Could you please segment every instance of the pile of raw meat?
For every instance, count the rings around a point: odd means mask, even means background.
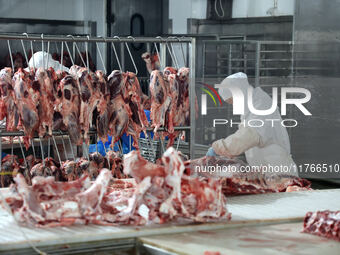
[[[303,232],[320,236],[324,237],[338,241],[340,241],[340,211],[330,211],[326,211],[312,212],[308,212],[305,217],[304,222],[304,227]]]
[[[279,192],[286,192],[310,190],[311,182],[305,179],[299,178],[295,176],[280,174],[272,174],[265,172],[257,171],[259,172],[244,172],[240,171],[240,166],[246,163],[236,159],[226,159],[222,157],[204,157],[202,158],[186,161],[186,171],[192,175],[197,175],[204,176],[208,178],[217,178],[222,181],[223,189],[223,193],[228,196],[237,195],[255,194]],[[215,171],[220,167],[227,167],[232,166],[234,171]],[[215,168],[214,172],[210,171]]]
[[[128,224],[139,225],[151,223],[163,223],[174,220],[189,222],[205,222],[231,219],[226,207],[226,199],[222,192],[222,186],[219,180],[195,177],[185,174],[185,166],[180,154],[171,147],[162,156],[162,164],[157,165],[149,162],[142,158],[138,151],[133,151],[124,157],[124,173],[133,177],[135,179],[112,179],[110,171],[103,167],[95,181],[91,182],[87,174],[72,182],[56,182],[53,177],[35,177],[32,181],[32,186],[28,185],[22,175],[18,174],[15,178],[15,184],[11,185],[9,192],[5,194],[5,199],[17,221],[25,225],[41,227],[64,226],[75,224],[86,224],[90,223],[107,225],[118,224]]]
[[[89,158],[78,158],[74,160],[68,160],[60,163],[51,158],[45,158],[43,162],[41,159],[34,158],[32,154],[26,157],[27,168],[24,161],[16,156],[8,155],[2,159],[2,166],[0,178],[0,187],[7,187],[14,182],[15,177],[19,172],[24,177],[27,184],[32,185],[32,178],[39,176],[44,177],[53,176],[57,182],[73,181],[80,178],[84,174],[88,175],[91,180],[95,180],[102,168],[108,168],[111,172],[112,177],[117,178],[123,178],[127,177],[123,173],[123,164],[121,155],[119,153],[112,151],[108,151],[105,157],[96,152],[89,155]]]

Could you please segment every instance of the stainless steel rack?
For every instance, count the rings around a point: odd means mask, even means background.
[[[190,69],[190,115],[191,119],[190,126],[184,127],[175,127],[175,131],[186,131],[190,132],[190,141],[194,141],[195,133],[195,64],[195,49],[196,51],[195,42],[196,44],[195,38],[189,37],[183,37],[171,36],[164,38],[160,36],[156,37],[134,37],[130,36],[126,37],[121,37],[117,36],[111,37],[101,37],[79,36],[66,35],[64,36],[34,35],[22,34],[0,34],[0,41],[7,40],[10,54],[11,54],[11,50],[10,46],[12,41],[19,40],[23,43],[23,41],[36,42],[41,42],[42,44],[52,42],[59,42],[66,45],[68,50],[69,50],[67,43],[71,43],[77,47],[76,42],[82,42],[86,44],[86,48],[88,48],[88,43],[95,43],[98,49],[98,44],[100,43],[110,47],[110,43],[117,59],[118,58],[117,53],[114,47],[115,44],[125,45],[132,59],[130,51],[128,47],[128,43],[148,43],[159,44],[160,51],[159,49],[161,67],[165,67],[167,60],[167,49],[169,54],[173,63],[176,64],[177,60],[173,58],[172,52],[170,50],[169,44],[187,44],[190,53],[186,55],[189,61],[185,61]],[[17,136],[22,136],[25,134],[21,131],[17,131],[13,132],[4,130],[0,130],[0,137],[8,136],[12,137]],[[57,130],[53,132],[53,136],[64,135],[68,133]],[[194,155],[194,150],[193,143],[190,142],[190,155]],[[97,130],[91,130],[90,134],[95,135]],[[133,62],[136,73],[138,73],[138,69]],[[160,132],[167,131],[163,128],[159,128]],[[106,65],[101,57],[104,69]],[[152,131],[152,129],[148,127],[147,131]],[[75,47],[73,47],[73,51],[75,51]]]

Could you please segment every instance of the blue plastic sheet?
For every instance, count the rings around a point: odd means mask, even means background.
[[[124,133],[121,138],[120,140],[122,145],[122,149],[124,154],[130,152],[130,146],[132,151],[136,149],[132,146],[133,141],[133,137],[128,136]],[[108,142],[105,143],[105,145],[100,141],[97,143],[98,151],[101,155],[105,156],[107,151],[111,150],[110,145],[112,141],[112,137],[108,135]],[[89,153],[97,152],[96,151],[96,144],[91,144],[89,147]],[[149,122],[150,122],[150,111],[148,110],[144,110],[144,111]],[[116,142],[113,149],[115,151],[119,151],[118,142]],[[148,136],[149,135],[152,140],[153,138],[153,132],[148,132]],[[145,137],[144,133],[140,133],[140,138],[145,138]]]

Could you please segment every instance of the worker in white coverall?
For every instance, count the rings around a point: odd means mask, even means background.
[[[241,117],[241,122],[238,131],[226,138],[215,141],[207,152],[207,156],[214,156],[218,155],[230,158],[232,158],[245,152],[246,159],[249,165],[257,167],[266,166],[270,166],[282,169],[289,170],[288,174],[297,175],[296,166],[290,154],[290,146],[289,137],[286,128],[281,123],[282,119],[277,109],[271,114],[263,116],[253,114],[249,109],[247,101],[249,87],[252,91],[252,100],[254,108],[258,110],[266,110],[271,108],[272,104],[272,98],[259,87],[254,89],[248,82],[247,75],[241,72],[229,76],[223,80],[219,87],[218,91],[223,100],[229,104],[233,104],[233,98],[231,90],[234,86],[242,91],[244,96],[244,113]],[[249,120],[263,120],[263,126],[257,127],[249,127]],[[268,121],[268,119],[273,119],[280,120],[274,122]]]

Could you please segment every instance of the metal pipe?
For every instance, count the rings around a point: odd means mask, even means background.
[[[192,38],[191,48],[190,65],[190,81],[189,88],[190,108],[190,127],[192,128],[189,128],[190,132],[190,142],[189,140],[190,148],[190,159],[194,159],[195,154],[194,156],[195,147],[194,149],[195,133],[195,119],[196,115],[195,108],[195,99],[196,101],[195,94],[195,61],[196,43],[196,39]]]
[[[24,132],[22,131],[12,131],[2,130],[1,134],[0,132],[0,137],[9,136],[25,136]],[[57,130],[53,130],[55,131],[52,131],[52,135],[56,136],[63,135],[68,135],[68,132],[61,131]],[[90,134],[95,134],[96,132],[96,130],[92,129],[87,133]],[[38,134],[37,133],[33,136],[36,138],[39,138]]]
[[[102,38],[93,37],[88,39],[85,35],[84,37],[69,38],[61,36],[46,36],[44,35],[42,39],[41,36],[31,35],[26,36],[24,35],[14,35],[0,34],[0,40],[18,40],[39,41],[62,42],[62,41],[67,42],[103,42]],[[148,43],[148,42],[152,43],[156,40],[155,39],[154,37],[135,37],[137,38],[120,37],[120,41],[118,38],[108,37],[105,38],[107,42],[129,42],[134,43],[132,42],[141,43]],[[178,42],[177,38],[159,38],[158,40],[161,42]],[[193,37],[181,37],[181,41],[184,43],[188,43],[192,42]]]

